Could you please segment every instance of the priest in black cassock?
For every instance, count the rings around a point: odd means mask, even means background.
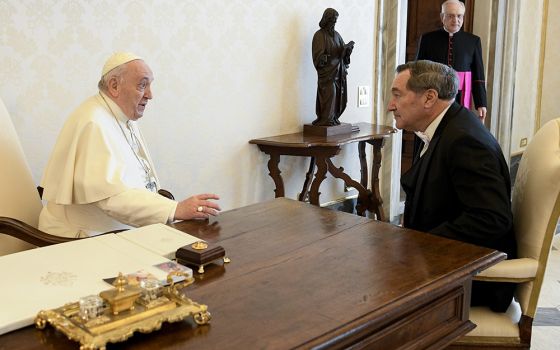
[[[420,37],[416,60],[429,60],[448,65],[457,71],[460,79],[459,93],[457,96],[456,101],[470,110],[472,95],[479,119],[484,122],[487,104],[484,71],[482,56],[481,42],[478,36],[460,30],[463,23],[465,8],[463,2],[456,0],[447,0],[442,5],[442,10],[440,15],[443,25],[442,29],[424,34]]]

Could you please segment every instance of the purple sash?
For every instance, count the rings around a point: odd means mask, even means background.
[[[462,92],[461,97],[460,104],[464,106],[468,109],[470,109],[471,102],[472,80],[472,76],[470,70],[465,72],[457,72],[459,79],[459,86],[458,90]]]

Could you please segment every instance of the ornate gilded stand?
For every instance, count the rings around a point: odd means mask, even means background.
[[[70,303],[56,309],[40,311],[35,320],[36,328],[43,329],[49,324],[66,335],[69,339],[81,342],[80,350],[99,349],[104,350],[107,343],[124,341],[129,338],[137,331],[147,333],[160,329],[163,322],[177,322],[191,316],[198,325],[210,323],[211,317],[206,305],[196,303],[180,292],[181,289],[193,283],[194,279],[188,275],[183,282],[173,283],[173,276],[183,274],[174,272],[168,275],[167,279],[169,286],[161,288],[161,295],[144,297],[139,287],[127,285],[121,274],[115,283],[116,288],[99,293],[101,297],[106,303],[100,313],[93,316],[84,314],[79,302]]]

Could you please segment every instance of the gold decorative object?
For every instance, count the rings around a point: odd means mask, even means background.
[[[116,288],[104,291],[99,294],[110,306],[111,310],[114,315],[118,315],[122,311],[129,310],[133,310],[135,302],[141,294],[141,289],[140,287],[128,285],[127,279],[120,272],[119,275],[113,284],[114,284]]]
[[[99,296],[109,304],[98,314],[84,313],[84,301],[80,310],[80,302],[70,303],[56,309],[40,311],[36,317],[35,324],[38,329],[44,329],[48,323],[71,339],[81,343],[80,349],[105,349],[107,343],[124,341],[133,335],[137,331],[144,333],[149,333],[160,328],[163,322],[177,322],[191,316],[198,325],[208,324],[212,318],[205,305],[199,304],[186,297],[180,290],[194,282],[193,278],[181,272],[173,272],[168,275],[167,279],[169,286],[163,287],[154,283],[146,283],[147,290],[127,285],[126,280],[121,273],[115,282],[116,288],[101,292]],[[185,281],[174,283],[173,276],[185,276]],[[97,296],[88,296],[85,304],[89,304]]]
[[[203,250],[207,248],[208,248],[208,244],[205,242],[201,241],[197,241],[191,245],[192,248],[198,250]]]

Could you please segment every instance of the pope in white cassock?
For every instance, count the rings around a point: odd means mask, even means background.
[[[220,208],[212,199],[220,199],[216,194],[199,194],[178,202],[159,195],[160,185],[151,159],[142,136],[136,122],[143,114],[146,106],[152,95],[150,87],[154,78],[151,70],[142,58],[130,53],[115,53],[105,63],[99,83],[99,93],[89,98],[73,112],[61,131],[41,182],[44,189],[43,198],[47,203],[40,214],[39,229],[54,235],[73,237],[84,237],[115,230],[196,218],[207,218],[211,215],[217,215]]]

